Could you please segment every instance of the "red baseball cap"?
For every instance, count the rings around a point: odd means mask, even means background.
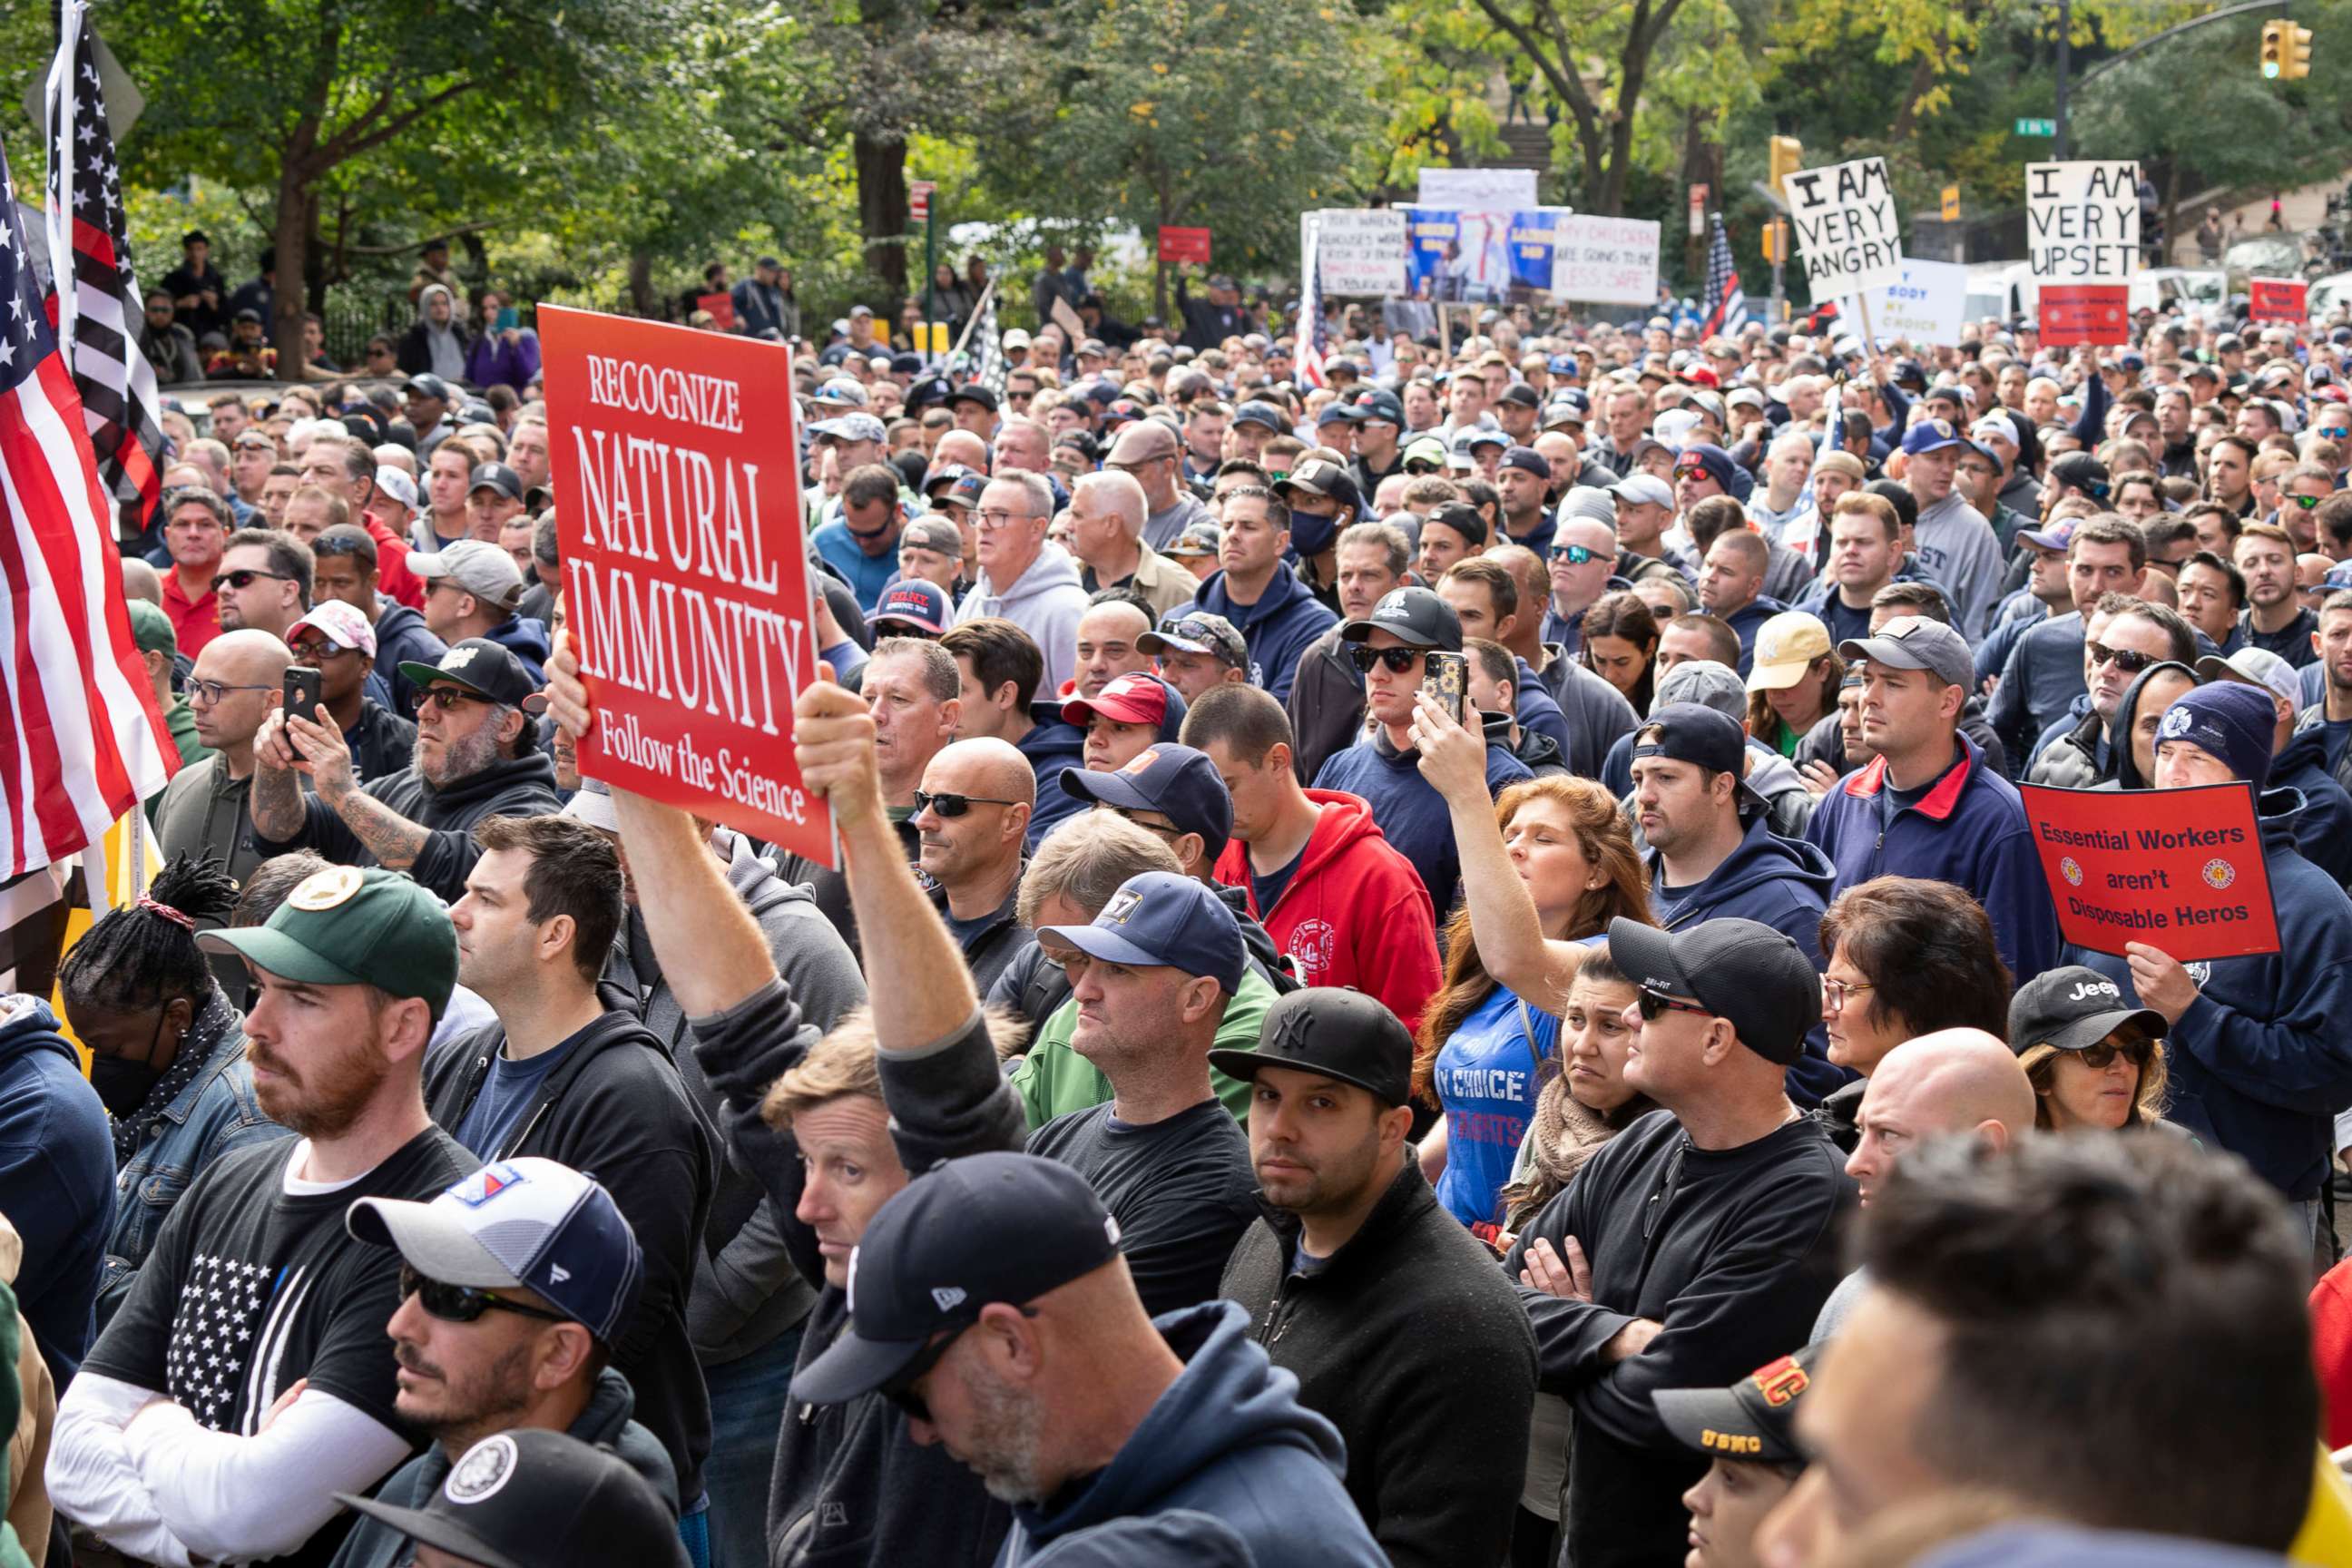
[[[1064,704],[1063,718],[1069,722],[1083,727],[1096,712],[1121,723],[1160,725],[1166,718],[1170,688],[1155,676],[1140,672],[1131,672],[1116,677],[1093,699],[1075,698]]]

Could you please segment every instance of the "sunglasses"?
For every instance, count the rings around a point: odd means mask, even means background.
[[[414,1294],[425,1312],[437,1320],[457,1323],[473,1323],[493,1310],[552,1322],[568,1322],[575,1321],[562,1314],[507,1300],[482,1289],[431,1279],[404,1262],[400,1271],[400,1287],[404,1299]]]
[[[1572,544],[1555,548],[1550,554],[1555,561],[1565,559],[1570,565],[1582,565],[1595,559],[1595,552],[1584,546]]]
[[[917,813],[932,812],[943,819],[955,819],[965,816],[973,805],[993,805],[1007,807],[1018,804],[1008,800],[972,796],[948,792],[933,793],[918,789],[912,793]]]
[[[1673,996],[1648,987],[1642,987],[1637,991],[1636,1005],[1640,1017],[1645,1022],[1654,1022],[1664,1013],[1669,1011],[1684,1012],[1702,1016],[1714,1016],[1711,1010],[1696,1002]]]
[[[2145,1068],[2152,1058],[2154,1047],[2152,1042],[2140,1039],[2119,1045],[2112,1040],[2105,1040],[2079,1051],[2079,1058],[2084,1066],[2095,1071],[2103,1070],[2112,1064],[2119,1054],[2126,1058],[2136,1068]]]
[[[218,581],[232,590],[241,591],[249,587],[257,580],[293,581],[289,575],[257,569],[247,568],[234,571],[222,574]]]
[[[2307,511],[2315,510],[2326,498],[2298,494],[2284,497],[2285,500],[2291,501],[2301,510]]]
[[[417,697],[417,706],[420,712],[429,706],[437,704],[445,713],[454,713],[469,704],[489,704],[493,700],[480,694],[454,688],[430,688]]]
[[[1384,665],[1391,672],[1402,675],[1412,671],[1425,650],[1402,646],[1376,649],[1363,644],[1350,647],[1350,658],[1360,674],[1369,675],[1376,666]]]
[[[2138,674],[2158,661],[2158,657],[2133,650],[2114,648],[2099,643],[2093,643],[2088,646],[2088,652],[2094,668],[2111,664],[2126,674]]]
[[[935,1368],[971,1323],[968,1321],[954,1326],[928,1342],[917,1355],[876,1391],[911,1420],[929,1423],[932,1419],[926,1402],[912,1387]],[[1025,1317],[1034,1318],[1038,1315],[1035,1307],[1024,1305],[1016,1309]]]

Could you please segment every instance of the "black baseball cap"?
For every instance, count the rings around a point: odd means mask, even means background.
[[[1499,468],[1519,469],[1529,473],[1549,484],[1551,475],[1549,461],[1533,448],[1525,447],[1513,447],[1507,451],[1500,462]]]
[[[1632,760],[1651,758],[1688,763],[1713,773],[1730,773],[1736,781],[1735,802],[1742,808],[1767,805],[1745,781],[1747,742],[1743,725],[1719,710],[1696,702],[1677,701],[1658,708],[1636,728]]]
[[[879,1208],[851,1256],[848,1329],[792,1380],[791,1397],[809,1404],[838,1405],[890,1384],[942,1332],[968,1328],[989,1304],[1024,1305],[1108,1264],[1119,1255],[1119,1226],[1082,1176],[1066,1164],[1024,1153],[992,1151],[950,1161],[917,1177]]]
[[[984,383],[973,382],[958,386],[949,400],[950,404],[976,403],[992,412],[999,408],[999,400],[996,392]]]
[[[422,1508],[404,1508],[351,1493],[334,1493],[337,1501],[418,1542],[485,1568],[572,1568],[582,1563],[626,1563],[634,1568],[684,1568],[690,1561],[668,1509],[651,1484],[614,1453],[553,1429],[517,1428],[482,1438],[462,1455]]]
[[[1810,1366],[1818,1358],[1819,1347],[1810,1346],[1768,1363],[1727,1388],[1653,1390],[1652,1396],[1662,1424],[1679,1442],[1706,1456],[1757,1464],[1803,1464],[1807,1458],[1793,1437],[1795,1405],[1810,1386]]]
[[[1276,485],[1276,494],[1282,494],[1294,489],[1334,500],[1359,517],[1363,513],[1362,495],[1355,480],[1342,467],[1326,459],[1310,458],[1301,462]]]
[[[411,376],[404,383],[403,391],[446,403],[454,400],[452,392],[447,383],[435,374],[421,373]]]
[[[1436,506],[1425,521],[1441,523],[1455,531],[1473,547],[1483,547],[1490,535],[1486,518],[1466,502],[1452,501]]]
[[[1256,1049],[1220,1048],[1208,1052],[1210,1064],[1234,1079],[1247,1080],[1262,1067],[1274,1066],[1315,1074],[1365,1089],[1391,1108],[1409,1100],[1414,1043],[1401,1020],[1381,1001],[1351,988],[1313,986],[1281,995],[1265,1012]]]
[[[1342,641],[1365,641],[1373,630],[1387,631],[1408,645],[1460,652],[1464,643],[1458,615],[1438,595],[1427,588],[1415,586],[1394,589],[1377,602],[1369,616],[1345,623],[1339,633]]]
[[[2043,1043],[2065,1050],[2083,1050],[2097,1045],[2123,1027],[2137,1026],[2148,1040],[2162,1039],[2170,1030],[2162,1015],[2151,1009],[2132,1007],[2117,983],[2086,965],[2067,965],[2044,972],[2019,988],[2011,1004],[2009,1039],[2019,1054]]]
[[[1607,949],[1612,963],[1640,988],[1697,1002],[1711,1014],[1730,1020],[1742,1044],[1767,1060],[1786,1067],[1801,1057],[1805,1034],[1822,1016],[1820,976],[1793,940],[1762,922],[1727,915],[1672,932],[1620,917],[1610,922]]]
[[[2085,452],[2070,452],[2058,457],[2050,466],[2049,476],[2051,479],[2083,490],[2095,500],[2104,500],[2109,492],[2111,476],[2106,465],[2095,455]]]
[[[470,477],[468,493],[488,488],[510,500],[520,501],[525,500],[525,486],[515,470],[504,464],[497,462],[487,462],[476,466]]]
[[[1507,387],[1497,399],[1497,403],[1508,403],[1531,409],[1540,408],[1541,398],[1533,387],[1523,382],[1515,382]]]
[[[487,638],[466,638],[446,649],[436,665],[404,660],[397,668],[420,691],[435,680],[447,680],[506,706],[520,707],[540,689],[514,653],[502,645]]]

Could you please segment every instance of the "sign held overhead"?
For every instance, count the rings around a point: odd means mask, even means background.
[[[1895,203],[1885,159],[1874,157],[1790,174],[1785,187],[1810,289],[1816,300],[1863,293],[1899,281],[1903,260]]]
[[[2029,262],[2033,278],[2063,283],[2126,284],[2137,268],[2140,241],[2139,171],[2137,162],[2073,161],[2028,164],[2026,172]]]

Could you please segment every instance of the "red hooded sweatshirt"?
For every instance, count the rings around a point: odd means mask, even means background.
[[[1304,984],[1355,987],[1385,1004],[1412,1030],[1442,980],[1432,900],[1412,864],[1385,840],[1364,799],[1348,793],[1309,789],[1307,796],[1323,808],[1296,872],[1270,910],[1258,909],[1245,843],[1230,840],[1213,869],[1218,882],[1247,890],[1250,913],[1262,923],[1276,946],[1290,955]]]

